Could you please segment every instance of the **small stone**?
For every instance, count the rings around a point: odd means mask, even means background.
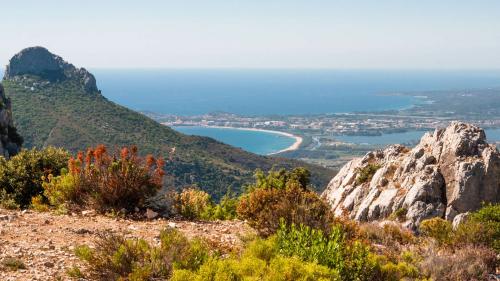
[[[158,215],[158,213],[148,208],[146,211],[146,215],[147,219],[153,219],[157,217]]]
[[[91,216],[95,215],[95,211],[93,210],[85,210],[80,213],[84,216]]]
[[[44,263],[44,266],[51,268],[55,267],[54,266],[54,263],[48,261]]]

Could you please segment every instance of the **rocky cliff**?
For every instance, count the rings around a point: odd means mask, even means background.
[[[460,219],[468,212],[478,209],[482,202],[500,202],[500,155],[495,146],[487,143],[484,131],[476,126],[453,121],[449,127],[425,134],[418,145],[412,149],[399,145],[395,145],[366,154],[363,158],[354,159],[344,166],[329,184],[323,195],[329,202],[337,215],[344,214],[361,221],[384,219],[392,214],[405,214],[406,225],[411,228],[415,227],[424,219],[432,217],[441,217],[451,221]]]
[[[13,122],[11,107],[11,102],[5,95],[3,86],[0,83],[0,155],[6,157],[12,156],[16,154],[19,150],[23,141],[17,132],[16,128],[14,127]]]
[[[62,81],[68,79],[77,79],[81,81],[85,91],[89,93],[98,92],[95,77],[84,68],[77,68],[73,65],[65,61],[60,57],[51,53],[46,49],[42,47],[31,47],[22,50],[22,51],[12,57],[6,68],[4,79],[15,79],[24,75],[35,75],[52,82]]]

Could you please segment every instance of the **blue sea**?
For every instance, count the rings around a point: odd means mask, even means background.
[[[408,107],[417,101],[413,98],[405,96],[388,96],[388,94],[410,91],[437,90],[494,87],[500,87],[500,71],[398,71],[376,70],[240,70],[236,69],[224,70],[151,70],[124,70],[94,69],[93,72],[104,95],[113,101],[136,110],[181,115],[195,115],[220,111],[244,115],[276,115],[332,113],[386,110]]]

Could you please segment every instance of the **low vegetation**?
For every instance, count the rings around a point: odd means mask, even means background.
[[[30,205],[32,197],[43,195],[43,179],[49,175],[58,176],[63,168],[67,166],[70,155],[66,150],[50,147],[40,150],[33,149],[29,150],[24,150],[8,160],[0,156],[0,203],[3,207],[12,208],[24,208]]]
[[[70,158],[67,169],[60,176],[56,177],[49,175],[43,185],[44,195],[48,200],[51,206],[59,206],[65,204],[90,207],[102,211],[140,208],[144,207],[146,199],[156,194],[163,185],[163,177],[165,173],[163,169],[165,162],[161,159],[156,159],[152,156],[140,157],[136,147],[123,147],[119,153],[108,153],[105,146],[100,145],[93,149],[88,149],[86,153],[80,152],[76,158]]]
[[[358,175],[356,179],[356,183],[359,184],[361,184],[367,182],[371,180],[373,176],[376,172],[381,166],[379,164],[373,163],[369,163],[364,167],[360,169],[357,170]]]
[[[237,208],[237,212],[239,217],[248,221],[249,225],[256,229],[261,235],[266,236],[275,233],[279,225],[280,220],[284,220],[286,224],[305,225],[328,232],[330,225],[333,220],[329,205],[310,189],[310,175],[306,169],[298,168],[290,172],[283,170],[275,171],[271,171],[267,174],[259,171],[255,174],[256,179],[256,183],[247,187],[248,192],[241,197]]]
[[[21,260],[17,258],[11,257],[6,257],[2,259],[0,263],[0,270],[7,270],[16,271],[22,269],[26,269],[26,267],[25,263]]]
[[[449,221],[439,218],[435,218],[423,221],[420,226],[420,229],[423,234],[436,240],[440,245],[454,247],[460,247],[466,245],[473,245],[477,247],[485,247],[493,249],[500,254],[500,204],[486,204],[479,211],[470,214],[468,218],[454,229]]]
[[[100,280],[316,280],[485,280],[499,265],[500,205],[485,205],[479,210],[470,214],[464,222],[454,229],[451,223],[437,217],[421,222],[418,235],[402,227],[398,220],[403,220],[406,210],[397,210],[390,221],[383,223],[357,223],[344,218],[335,218],[326,202],[311,189],[309,172],[301,167],[293,170],[272,170],[266,173],[259,171],[255,174],[255,182],[246,187],[246,192],[238,196],[228,191],[218,203],[202,189],[188,188],[178,192],[170,192],[163,196],[167,214],[189,220],[206,220],[239,219],[246,220],[259,234],[254,237],[244,237],[244,247],[229,248],[198,239],[188,239],[175,229],[167,228],[159,234],[157,243],[150,243],[144,240],[127,238],[120,235],[103,232],[92,248],[82,245],[74,251],[85,262],[87,266],[70,268],[67,273],[70,277]],[[24,151],[10,160],[0,160],[1,206],[25,207],[29,205],[39,211],[65,211],[91,208],[103,213],[147,208],[150,199],[156,196],[164,181],[163,160],[150,156],[142,157],[134,146],[110,152],[103,146],[98,146],[72,157],[65,151],[52,148]],[[20,260],[5,257],[0,265],[2,270],[23,269],[24,263]]]

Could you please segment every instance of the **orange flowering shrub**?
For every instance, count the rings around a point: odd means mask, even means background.
[[[74,179],[73,195],[70,198],[74,200],[80,200],[94,208],[101,210],[112,209],[118,210],[123,208],[130,209],[143,206],[147,198],[153,195],[162,187],[164,172],[163,168],[165,164],[164,160],[160,158],[156,159],[152,156],[142,157],[138,156],[137,149],[135,146],[122,148],[119,153],[110,154],[104,145],[99,145],[95,149],[89,148],[86,153],[79,152],[76,158],[70,158],[68,165],[68,175]]]

